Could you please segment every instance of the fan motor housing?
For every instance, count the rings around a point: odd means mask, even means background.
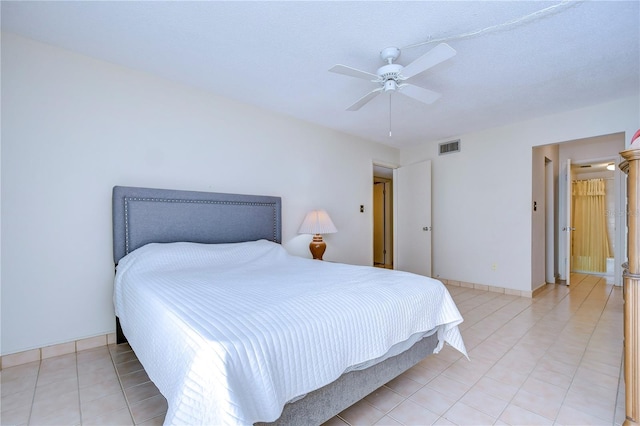
[[[389,64],[381,67],[377,70],[377,74],[381,79],[383,81],[392,80],[397,81],[400,74],[404,66],[397,64]]]

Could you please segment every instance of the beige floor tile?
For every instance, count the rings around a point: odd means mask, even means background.
[[[556,417],[562,404],[562,399],[553,399],[537,393],[531,393],[521,389],[516,395],[511,402],[511,404],[516,405],[524,409],[553,421]]]
[[[163,396],[159,395],[130,405],[131,412],[135,423],[140,423],[159,416],[166,413],[167,409],[167,401]]]
[[[450,421],[443,417],[441,417],[432,424],[435,426],[457,426],[456,424]]]
[[[39,370],[40,366],[40,362],[38,361],[11,367],[5,368],[0,371],[0,382],[3,386],[7,382],[12,381],[17,379],[21,380],[27,377],[37,377]]]
[[[497,361],[503,357],[509,350],[510,348],[508,345],[497,342],[491,342],[486,340],[471,350],[469,351],[469,355],[472,360],[476,359],[476,357],[479,357],[489,361]]]
[[[91,386],[83,387],[79,390],[80,394],[80,398],[81,404],[112,394],[119,392],[121,393],[122,391],[120,383],[115,375],[112,377],[110,377],[102,381]]]
[[[442,375],[453,379],[457,381],[471,386],[477,382],[488,370],[492,368],[493,363],[489,361],[485,361],[478,358],[470,360],[462,359],[457,361],[441,373]]]
[[[435,389],[425,386],[412,395],[409,399],[410,400],[420,405],[441,416],[459,399],[442,393]]]
[[[100,347],[94,348],[81,351],[77,353],[77,359],[78,363],[91,362],[96,360],[100,360],[104,359],[111,360],[111,353],[109,349],[105,345]]]
[[[529,377],[522,386],[520,389],[535,395],[541,398],[551,401],[562,401],[567,393],[567,389],[545,382],[533,377]]]
[[[79,409],[79,394],[77,389],[65,393],[41,394],[36,393],[32,407],[32,413],[41,413],[45,414],[61,409]]]
[[[406,400],[393,409],[388,415],[399,422],[404,425],[429,425],[437,421],[440,416],[437,414],[432,412],[426,408],[410,400]]]
[[[411,368],[402,375],[422,385],[424,385],[435,378],[439,373],[435,371],[421,367],[418,365]]]
[[[69,378],[71,379],[61,380],[57,381],[40,385],[39,383],[36,388],[34,401],[36,402],[44,400],[55,399],[59,395],[64,394],[70,392],[78,392],[78,382],[77,378]]]
[[[450,366],[453,362],[439,358],[436,356],[430,356],[419,362],[417,365],[421,367],[430,371],[437,372],[441,372]]]
[[[348,424],[338,416],[334,416],[326,422],[321,425],[323,426],[348,426]]]
[[[556,359],[548,357],[539,361],[537,368],[552,372],[561,374],[572,377],[577,370],[579,364],[572,364]]]
[[[148,376],[144,370],[140,370],[130,374],[120,376],[120,378],[123,388],[127,389],[126,388],[138,385],[149,381],[150,380]]]
[[[125,394],[127,401],[131,404],[150,398],[161,394],[153,382],[149,381],[138,385],[130,387],[125,389]]]
[[[600,426],[607,423],[602,419],[591,415],[566,405],[563,405],[560,410],[556,419],[556,424],[564,426],[586,426],[591,425],[596,426]]]
[[[165,416],[158,416],[138,424],[138,425],[145,426],[162,426],[164,423]],[[347,424],[343,422],[343,426]]]
[[[615,409],[615,395],[611,395],[601,394],[593,389],[577,389],[573,388],[570,388],[564,401],[564,405],[581,411],[587,414],[600,418],[604,421],[612,421]]]
[[[375,391],[365,397],[365,402],[366,401],[372,405],[385,413],[389,412],[392,409],[400,403],[406,399],[404,397],[385,386],[379,388]]]
[[[103,382],[110,380],[117,377],[115,370],[111,366],[111,369],[106,369],[89,371],[82,374],[78,376],[78,380],[80,388],[91,387]]]
[[[138,360],[134,352],[132,351],[127,351],[123,352],[117,353],[113,355],[113,362],[117,365],[130,361],[134,360]]]
[[[491,378],[508,385],[519,387],[527,380],[528,376],[527,374],[507,368],[502,365],[497,364],[484,376]]]
[[[385,416],[385,413],[363,400],[358,402],[340,413],[339,416],[343,419],[350,425],[371,425],[375,423]]]
[[[82,425],[85,426],[128,426],[135,425],[132,418],[128,407],[122,409],[110,412],[97,417],[91,418],[86,418],[83,414]],[[158,424],[162,425],[162,421]],[[164,420],[164,417],[161,418]]]
[[[446,376],[441,375],[434,379],[428,384],[426,386],[456,399],[458,399],[471,388],[471,385],[462,383],[457,381]]]
[[[40,366],[39,375],[45,374],[62,370],[72,370],[76,368],[76,353],[71,353],[73,354],[68,354],[45,359],[41,361]]]
[[[127,407],[127,403],[122,392],[118,392],[88,401],[81,404],[81,411],[83,418],[97,418],[107,414]]]
[[[30,409],[35,394],[34,390],[21,391],[23,392],[11,393],[2,397],[0,407],[2,413],[13,410],[19,409],[24,407],[28,407]]]
[[[504,411],[500,417],[499,420],[511,425],[525,425],[538,426],[553,425],[554,422],[544,417],[529,411],[516,405],[510,404]]]
[[[375,426],[403,426],[402,423],[401,423],[394,419],[388,416],[384,416],[384,417],[375,423]]]
[[[418,390],[423,387],[423,385],[403,375],[402,375],[392,380],[385,385],[391,389],[395,392],[407,398]]]
[[[503,400],[508,402],[515,396],[520,387],[504,383],[492,378],[485,376],[474,385],[471,390],[479,391]]]
[[[71,364],[63,363],[58,367],[49,365],[47,366],[42,366],[38,375],[37,386],[41,386],[57,382],[68,380],[72,378],[77,379],[77,369],[75,363],[75,356]],[[55,358],[51,358],[53,361]],[[44,364],[46,360],[42,362]]]
[[[144,369],[141,363],[136,359],[132,359],[132,360],[118,364],[118,372],[120,375],[124,375],[136,372]]]
[[[115,370],[113,362],[110,358],[99,358],[91,360],[78,361],[77,365],[78,371],[78,375],[81,376],[93,373],[99,372],[102,374],[115,374]]]
[[[548,383],[563,389],[567,390],[570,386],[573,380],[572,376],[552,371],[538,365],[534,370],[529,377],[530,379],[533,378],[543,382]]]
[[[457,402],[447,411],[443,417],[459,426],[470,425],[478,426],[479,425],[492,425],[496,420],[496,418],[490,416],[480,411],[461,402]]]
[[[3,400],[6,395],[28,391],[35,392],[36,385],[37,381],[37,374],[32,376],[26,376],[22,378],[19,377],[11,380],[2,381],[0,386]]]
[[[0,413],[0,424],[5,425],[23,425],[27,424],[31,410],[31,405],[26,405],[28,406],[24,406],[12,409],[3,409]]]
[[[39,399],[35,397],[30,418],[30,424],[37,425],[46,425],[77,424],[80,422],[80,411],[78,390],[53,396],[48,396],[47,399]]]
[[[614,376],[598,372],[586,367],[580,366],[573,378],[573,385],[581,387],[596,387],[605,388],[608,392],[615,393],[619,383],[619,378],[617,374]]]
[[[468,406],[476,409],[494,418],[498,418],[509,403],[504,400],[483,392],[477,389],[472,389],[464,395],[459,402],[461,402]]]

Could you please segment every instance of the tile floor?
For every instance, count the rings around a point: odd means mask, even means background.
[[[449,286],[450,291],[465,319],[461,328],[470,356],[470,362],[449,347],[430,357],[329,421],[326,425],[524,425],[621,425],[624,419],[624,387],[621,376],[622,358],[622,291],[598,277],[574,274],[571,287],[549,285],[533,299]],[[150,381],[128,345],[111,345],[4,369],[1,373],[2,393],[0,419],[1,425],[161,425],[167,408],[165,400]]]

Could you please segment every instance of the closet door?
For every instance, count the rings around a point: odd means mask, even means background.
[[[395,231],[394,268],[400,270],[427,276],[431,276],[431,244],[432,240],[431,229],[431,161],[424,161],[394,169],[394,181],[395,212],[394,217]]]

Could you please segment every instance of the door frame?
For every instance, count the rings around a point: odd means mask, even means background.
[[[371,265],[375,265],[374,251],[374,240],[373,229],[374,219],[373,196],[373,186],[376,178],[386,179],[390,181],[391,189],[391,219],[390,228],[391,240],[389,244],[391,248],[391,254],[390,263],[395,270],[395,245],[396,241],[395,204],[395,191],[394,170],[401,166],[397,164],[373,160],[371,172],[372,180],[371,182],[372,186],[371,194],[372,200],[372,206],[370,214],[371,224],[371,249],[372,256],[371,261]],[[376,169],[381,169],[388,169],[388,173],[376,173]]]
[[[575,166],[594,163],[613,162],[615,164],[614,175],[614,194],[615,212],[609,213],[615,215],[614,252],[614,267],[613,284],[617,286],[622,286],[623,281],[621,264],[626,260],[625,256],[627,243],[626,236],[626,180],[623,173],[617,165],[623,160],[619,155],[593,158],[584,160],[571,160],[571,165]],[[570,198],[566,193],[566,188],[560,188],[561,193],[559,207],[559,212],[567,212],[567,203]],[[559,251],[562,254],[566,253],[570,256],[571,245],[567,246],[563,245]],[[559,232],[561,236],[560,241],[564,237],[562,229],[565,225],[562,222]],[[566,279],[566,284],[569,285],[570,275],[570,267]],[[564,277],[560,276],[561,282]],[[563,267],[558,269],[562,271]]]
[[[383,222],[383,229],[382,233],[383,245],[383,264],[377,263],[374,249],[373,261],[373,266],[382,266],[386,268],[393,267],[394,238],[393,205],[393,179],[384,177],[374,175],[373,180],[374,192],[375,186],[380,184],[384,185],[383,194],[382,218]],[[376,209],[374,196],[373,219],[375,229],[375,215]],[[373,237],[373,247],[375,250],[375,231]]]

